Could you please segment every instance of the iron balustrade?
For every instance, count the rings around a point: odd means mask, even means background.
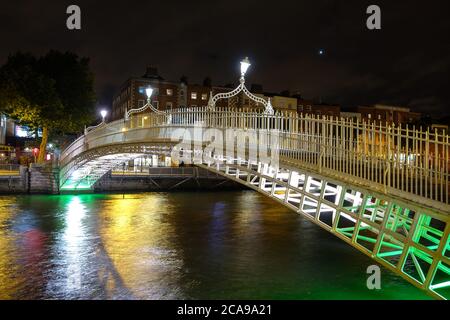
[[[67,172],[72,160],[87,150],[104,145],[135,141],[142,139],[170,139],[175,129],[179,128],[206,127],[204,128],[253,130],[259,132],[275,132],[279,134],[280,159],[290,164],[371,186],[385,192],[408,197],[418,197],[435,201],[449,205],[449,136],[443,133],[433,132],[412,126],[375,122],[368,122],[343,118],[331,118],[278,111],[272,115],[259,111],[244,109],[215,108],[213,111],[203,108],[181,108],[159,113],[135,114],[127,120],[123,119],[106,124],[90,131],[76,140],[62,152],[60,162],[63,171]]]

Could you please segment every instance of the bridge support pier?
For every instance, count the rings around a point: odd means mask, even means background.
[[[54,167],[50,165],[32,164],[29,170],[29,193],[59,194],[59,167]]]

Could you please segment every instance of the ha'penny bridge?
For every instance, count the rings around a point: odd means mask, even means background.
[[[450,174],[449,139],[448,135],[385,123],[310,116],[284,112],[274,112],[269,100],[254,96],[246,89],[244,77],[248,61],[243,61],[240,85],[234,91],[211,96],[207,107],[175,109],[161,112],[150,104],[151,88],[147,89],[148,101],[144,107],[127,111],[123,119],[86,129],[84,134],[62,152],[60,162],[60,191],[90,190],[102,176],[126,162],[145,155],[157,155],[190,157],[195,165],[244,185],[286,206],[322,228],[328,231],[419,288],[438,299],[450,299],[450,223],[449,180]],[[261,105],[261,111],[238,109],[216,108],[215,103],[220,99],[229,98],[241,91]]]

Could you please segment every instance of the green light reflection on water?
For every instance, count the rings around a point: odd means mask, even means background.
[[[131,298],[160,299],[173,298],[218,299],[429,299],[425,294],[399,277],[382,267],[382,290],[368,290],[365,285],[367,266],[374,263],[370,259],[338,239],[285,208],[254,192],[240,191],[222,193],[198,192],[119,194],[96,194],[0,197],[0,212],[5,212],[0,219],[0,283],[1,298]],[[33,265],[35,272],[26,272]]]

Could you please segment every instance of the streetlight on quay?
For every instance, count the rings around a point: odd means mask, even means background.
[[[230,92],[223,93],[219,93],[213,96],[211,91],[208,106],[208,110],[214,110],[217,101],[221,99],[228,99],[234,97],[242,91],[249,98],[257,103],[264,105],[264,114],[273,114],[274,112],[271,102],[270,97],[266,102],[266,100],[253,94],[246,88],[245,83],[245,76],[249,67],[252,66],[247,56],[240,62],[240,67],[241,75],[240,80],[239,78],[240,83],[237,88]]]

